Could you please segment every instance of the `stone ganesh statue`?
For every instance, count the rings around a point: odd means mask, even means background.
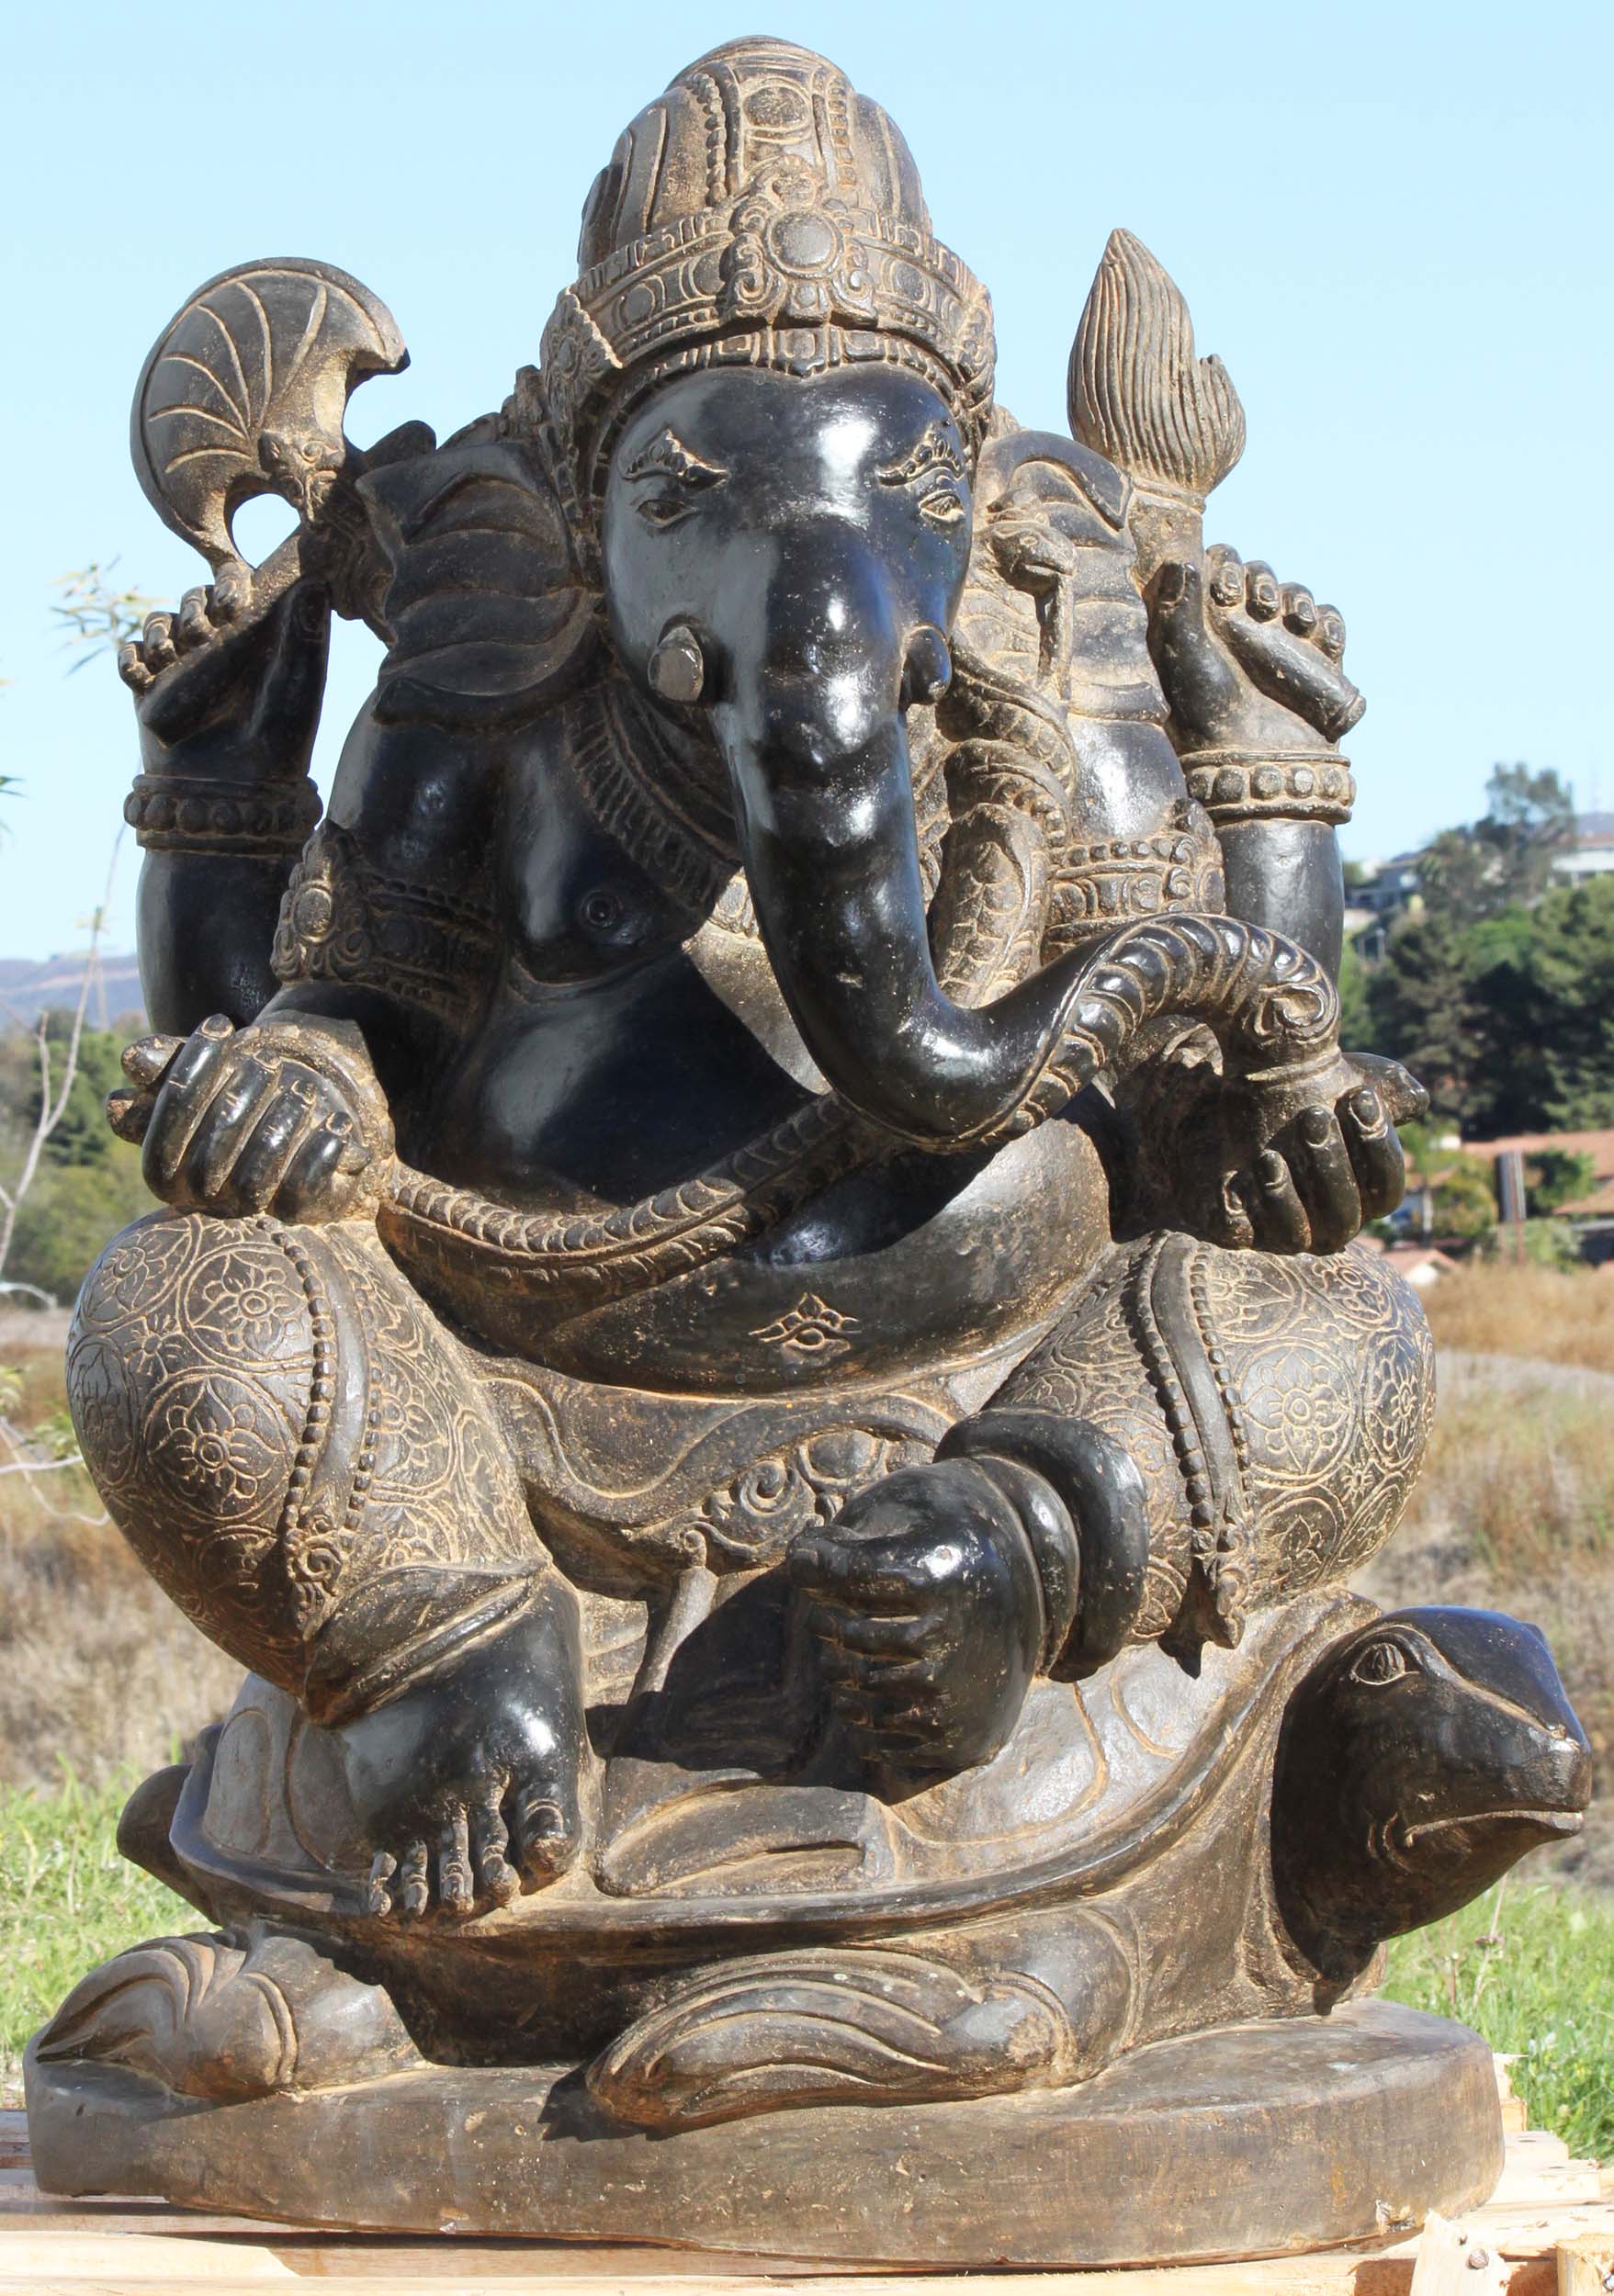
[[[1458,1905],[1585,1806],[1589,1757],[1534,1630],[1459,1612],[1379,1618],[1342,1587],[1395,1527],[1426,1442],[1433,1367],[1416,1302],[1352,1237],[1400,1198],[1396,1122],[1424,1104],[1403,1070],[1337,1048],[1345,734],[1360,714],[1335,610],[1199,536],[1203,500],[1243,447],[1239,400],[1152,256],[1113,235],[1071,355],[1071,437],[1021,430],[995,401],[988,298],[931,225],[895,125],[816,55],[749,39],[694,64],[627,129],[585,207],[578,276],[504,407],[441,445],[413,422],[361,454],[341,431],[349,388],[405,361],[385,309],[327,265],[263,262],[201,289],[157,343],[136,394],[134,454],[155,507],[209,557],[213,579],[123,654],[141,719],[141,963],[153,1023],[110,1110],[164,1207],[115,1241],[85,1286],[69,1349],[74,1422],[106,1503],[152,1572],[252,1677],[224,1730],[130,1805],[124,1841],[225,1929],[144,1949],[87,1979],[36,2046],[30,2078],[47,2172],[186,2194],[188,2170],[107,2131],[251,2112],[312,2093],[385,2099],[549,2069],[593,2135],[589,2194],[516,2221],[461,2164],[452,2208],[511,2228],[610,2232],[608,2133],[822,2122],[1024,2090],[1099,2095],[1139,2044],[1326,2010],[1361,1983],[1382,1938]],[[367,622],[388,650],[322,819],[308,773],[333,610]],[[1483,2184],[1494,2110],[1469,2052],[1439,2062],[1455,2149],[1422,2200]],[[233,551],[231,513],[267,488],[298,504],[299,532],[255,571]],[[269,2208],[259,2135],[206,2189]],[[414,2223],[403,2187],[315,2212]],[[1088,2224],[1034,2257],[1128,2255]],[[846,2254],[803,2219],[782,2245]]]

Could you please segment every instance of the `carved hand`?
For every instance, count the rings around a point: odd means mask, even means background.
[[[842,1740],[875,1772],[911,1777],[951,1773],[991,1759],[1012,1731],[1035,1667],[1045,1620],[1033,1553],[1014,1508],[990,1475],[973,1460],[956,1459],[898,1470],[850,1503],[830,1525],[797,1536],[786,1562],[827,1702]]]
[[[1203,570],[1191,562],[1164,565],[1151,588],[1150,646],[1172,715],[1173,735],[1180,754],[1215,748],[1241,751],[1253,758],[1314,750],[1324,757],[1361,715],[1366,703],[1342,669],[1346,628],[1337,608],[1317,604],[1308,589],[1279,581],[1270,567],[1259,561],[1246,563],[1225,546],[1208,551]]]
[[[119,647],[119,672],[136,695],[143,771],[149,775],[178,774],[254,786],[296,780],[307,773],[320,715],[328,658],[331,598],[322,580],[298,581],[260,615],[247,617],[250,570],[243,567],[186,594],[176,613],[156,613],[147,618],[141,639]]]
[[[1162,1218],[1227,1247],[1326,1255],[1342,1249],[1367,1221],[1387,1215],[1401,1200],[1405,1181],[1404,1155],[1394,1125],[1420,1116],[1428,1108],[1428,1094],[1399,1063],[1365,1053],[1342,1058],[1331,1077],[1349,1076],[1346,1090],[1300,1105],[1273,1133],[1258,1097],[1243,1086],[1228,1085],[1191,1046],[1140,1076],[1129,1096],[1143,1162],[1146,1217]]]
[[[319,1222],[340,1219],[359,1207],[390,1145],[390,1129],[379,1087],[347,1046],[310,1045],[311,1030],[275,1023],[238,1031],[221,1016],[212,1016],[185,1040],[161,1034],[138,1041],[122,1056],[132,1087],[108,1097],[107,1117],[119,1137],[143,1142],[142,1173],[153,1197],[176,1208],[232,1214],[269,1211],[290,1221]]]

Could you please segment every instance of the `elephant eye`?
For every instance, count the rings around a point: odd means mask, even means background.
[[[1371,1643],[1361,1651],[1350,1670],[1350,1679],[1360,1683],[1376,1685],[1386,1684],[1401,1678],[1411,1671],[1406,1655],[1398,1643],[1388,1638]]]
[[[949,485],[934,488],[922,496],[919,503],[920,513],[938,524],[949,525],[956,523],[965,515],[965,506],[957,490]]]
[[[690,514],[693,505],[686,497],[672,492],[663,492],[648,496],[636,505],[638,516],[647,524],[657,529],[670,528],[682,521]]]

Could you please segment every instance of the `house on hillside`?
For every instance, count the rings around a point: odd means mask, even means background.
[[[1392,921],[1421,902],[1421,849],[1384,860],[1375,859],[1349,866],[1346,888],[1345,931],[1362,961],[1371,965],[1383,956]]]
[[[1554,858],[1552,867],[1555,878],[1572,883],[1594,875],[1614,872],[1614,813],[1604,811],[1578,815],[1574,845]]]
[[[1391,926],[1404,915],[1417,914],[1421,905],[1422,869],[1426,849],[1416,849],[1385,860],[1374,859],[1350,864],[1347,872],[1345,929],[1362,962],[1371,966],[1383,957]],[[1577,815],[1574,840],[1552,858],[1552,871],[1558,884],[1574,883],[1595,875],[1614,872],[1614,812],[1596,811]]]
[[[1553,1153],[1586,1156],[1592,1164],[1593,1180],[1584,1194],[1557,1207],[1552,1216],[1573,1225],[1585,1258],[1595,1263],[1614,1262],[1614,1129],[1531,1133],[1464,1142],[1467,1152],[1495,1163],[1510,1152],[1518,1152],[1527,1165],[1532,1156]]]
[[[1439,1248],[1406,1240],[1396,1240],[1386,1248],[1385,1258],[1415,1290],[1426,1290],[1458,1266],[1459,1262]]]

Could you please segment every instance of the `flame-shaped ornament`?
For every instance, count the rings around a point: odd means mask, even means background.
[[[1126,473],[1144,499],[1132,517],[1143,558],[1198,548],[1198,522],[1207,495],[1237,463],[1247,439],[1244,411],[1231,378],[1218,357],[1197,358],[1190,309],[1174,281],[1139,239],[1116,229],[1106,245],[1076,334],[1068,368],[1068,413],[1073,435]],[[1140,528],[1160,528],[1158,550],[1150,550]]]

